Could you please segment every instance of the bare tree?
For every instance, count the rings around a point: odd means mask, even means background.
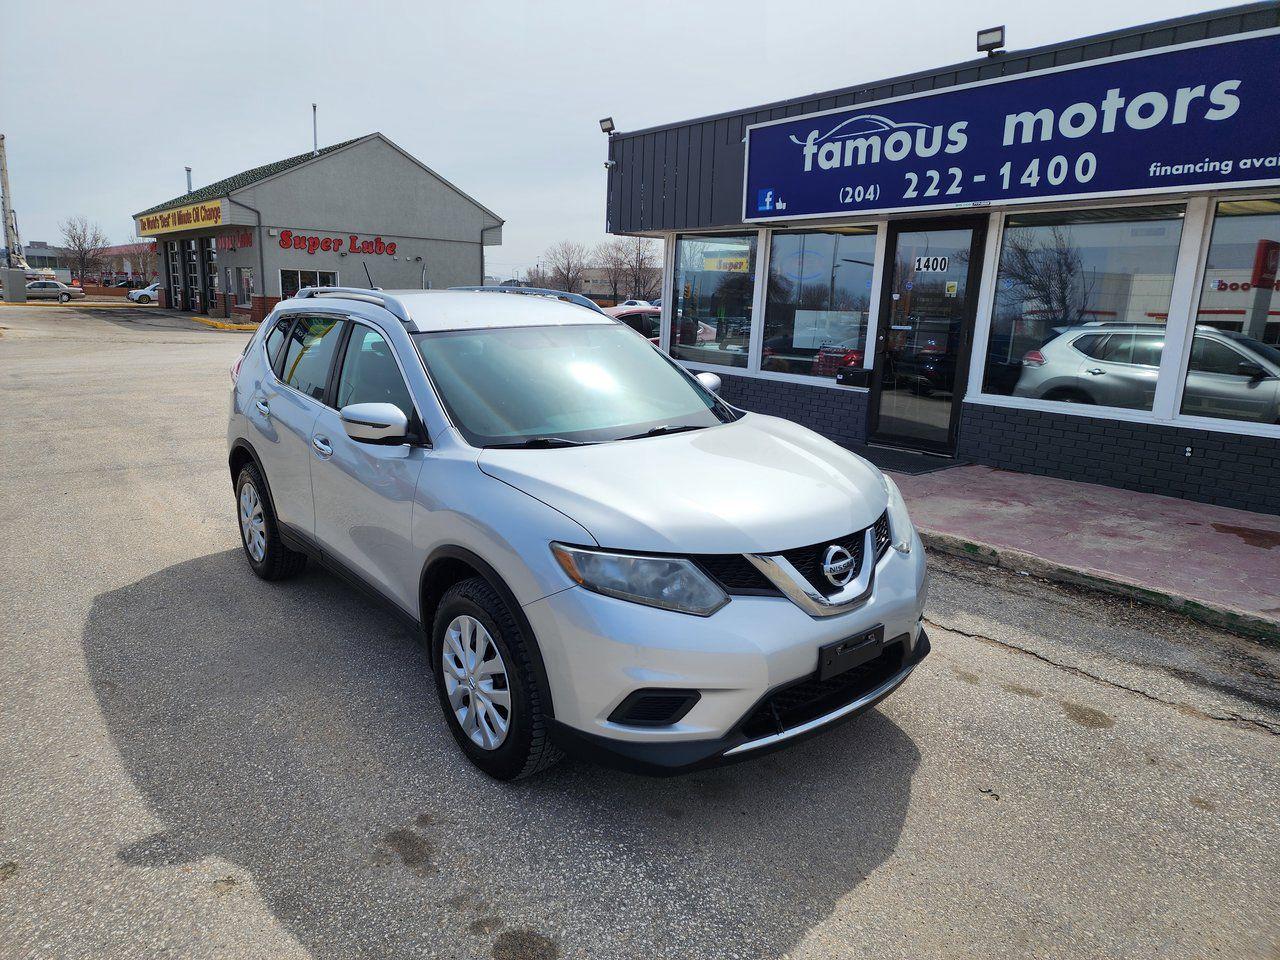
[[[1043,316],[1052,324],[1070,326],[1083,322],[1092,294],[1092,285],[1086,275],[1081,254],[1062,227],[1054,226],[1045,241],[1037,243],[1035,231],[1012,230],[1007,234],[1000,265],[1001,275],[1025,302],[1035,303]]]
[[[631,237],[621,241],[626,250],[627,262],[627,281],[632,297],[636,299],[651,300],[657,297],[661,287],[661,262],[656,241],[641,237]]]
[[[627,239],[618,237],[603,241],[597,245],[593,253],[593,266],[601,270],[610,290],[610,297],[616,302],[621,300],[620,292],[625,286],[630,275],[630,244]]]
[[[103,261],[103,249],[109,245],[108,240],[99,225],[91,222],[84,216],[67,217],[61,224],[62,244],[70,261],[82,284],[90,271],[100,268]]]
[[[148,280],[156,273],[156,264],[157,258],[155,241],[145,238],[134,236],[125,245],[125,255],[129,261],[132,272]]]
[[[557,243],[548,248],[544,255],[544,260],[549,264],[551,285],[566,292],[579,293],[583,285],[583,274],[589,263],[589,251],[585,245],[566,240]]]

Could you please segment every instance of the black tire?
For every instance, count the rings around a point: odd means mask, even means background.
[[[137,298],[137,302],[141,304],[147,304],[151,302],[150,296],[146,295],[141,295]]]
[[[70,301],[71,297],[68,293],[59,293],[58,299],[60,303],[66,303]]]
[[[459,582],[448,589],[437,607],[431,634],[430,652],[438,697],[449,728],[460,748],[479,769],[496,779],[508,781],[529,777],[552,766],[563,756],[550,738],[548,721],[531,661],[530,641],[504,601],[485,579],[477,577]],[[487,750],[473,742],[463,730],[448,700],[442,660],[445,633],[449,624],[460,615],[470,616],[482,624],[498,648],[506,665],[511,704],[507,736],[496,749]]]
[[[271,581],[283,580],[296,575],[304,569],[307,559],[306,555],[289,549],[280,539],[279,530],[265,482],[255,464],[249,463],[242,468],[235,485],[236,520],[246,558],[254,573],[264,580]],[[251,552],[243,527],[239,524],[241,495],[246,485],[252,485],[260,500],[265,530],[265,550],[261,560],[255,559]]]

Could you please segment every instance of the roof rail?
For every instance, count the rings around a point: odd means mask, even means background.
[[[587,308],[599,313],[603,313],[602,308],[589,298],[579,294],[545,288],[518,286],[488,285],[490,286],[456,286],[447,288],[453,291],[464,291],[511,294],[557,299]]]
[[[413,325],[406,307],[398,298],[376,289],[333,286],[329,287],[305,287],[295,293],[294,298],[338,297],[373,303],[381,306],[407,325]]]

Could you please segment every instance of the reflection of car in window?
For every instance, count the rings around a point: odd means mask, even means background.
[[[1095,326],[1069,327],[1024,356],[1014,395],[1041,399],[1151,410],[1165,340],[1163,327],[1151,325],[1125,325],[1112,328]],[[1196,328],[1181,411],[1187,414],[1280,423],[1280,350],[1240,334],[1202,326]]]

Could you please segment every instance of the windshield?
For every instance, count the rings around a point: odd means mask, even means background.
[[[473,446],[518,446],[559,441],[585,443],[634,438],[648,434],[707,427],[733,420],[734,413],[701,385],[681,371],[631,329],[613,324],[491,328],[415,335],[414,339],[427,369],[454,424]]]

